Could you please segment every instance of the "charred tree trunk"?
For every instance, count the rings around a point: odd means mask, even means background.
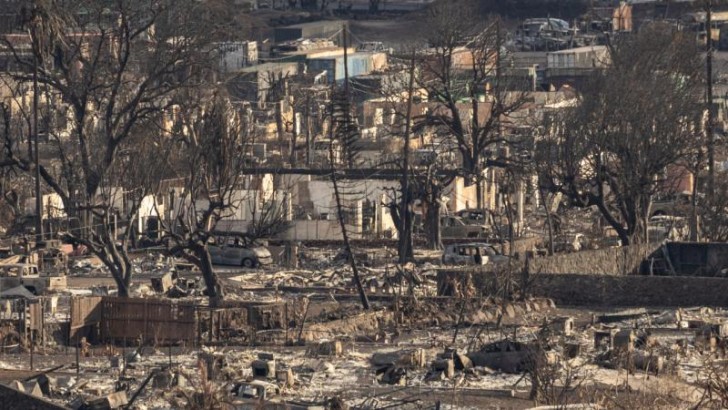
[[[121,246],[117,245],[115,230],[109,228],[109,221],[108,216],[102,217],[97,215],[101,220],[94,223],[99,227],[90,237],[74,237],[73,240],[87,247],[90,252],[98,257],[101,262],[106,266],[114,281],[117,286],[118,297],[129,297],[132,280],[133,267],[128,255],[126,240],[123,240]],[[91,213],[86,210],[81,210],[84,214]]]
[[[297,152],[296,147],[298,136],[298,127],[299,123],[297,120],[297,114],[298,113],[294,112],[293,117],[293,123],[291,136],[290,149],[290,154],[289,152],[290,159],[290,163],[292,167],[296,165],[296,156]]]
[[[414,258],[412,238],[413,222],[412,213],[408,206],[401,218],[402,218],[401,223],[404,230],[399,232],[398,244],[399,260],[401,265]]]
[[[539,193],[542,204],[543,204],[546,215],[546,219],[548,238],[548,253],[551,257],[554,253],[553,228],[553,219],[551,213],[549,204],[547,204],[546,200],[546,196],[543,190],[539,188]]]
[[[276,128],[278,140],[278,145],[282,156],[284,152],[284,129],[282,107],[282,101],[277,101],[275,104],[275,116]]]
[[[190,246],[194,258],[189,261],[193,263],[200,269],[206,288],[206,292],[212,306],[219,304],[224,299],[224,293],[222,287],[220,286],[219,279],[214,271],[211,258],[208,251],[207,246],[197,243]]]
[[[413,258],[413,245],[412,241],[413,223],[414,217],[408,203],[404,210],[400,206],[401,200],[399,204],[395,202],[389,205],[390,212],[396,229],[398,234],[398,249],[399,263],[402,264]]]
[[[693,176],[693,183],[691,195],[692,196],[691,201],[690,230],[690,241],[695,242],[699,241],[699,229],[698,208],[697,197],[698,193],[697,188],[698,184],[697,181],[698,173],[694,171]]]
[[[435,199],[426,205],[426,229],[427,245],[429,249],[436,250],[442,249],[442,241],[440,225],[440,211],[441,205],[439,200]]]
[[[128,297],[130,296],[129,292],[131,283],[131,277],[127,278],[126,272],[132,267],[127,267],[120,264],[119,266],[109,264],[105,263],[108,269],[109,268],[113,278],[117,286],[117,296],[122,297]]]
[[[404,141],[403,164],[403,175],[401,183],[401,192],[402,196],[399,213],[400,220],[397,225],[399,232],[398,245],[399,263],[403,264],[407,261],[413,259],[412,234],[412,213],[410,208],[412,195],[409,184],[410,180],[410,140],[414,86],[415,65],[416,59],[416,52],[413,50],[409,73],[408,100],[406,118]]]

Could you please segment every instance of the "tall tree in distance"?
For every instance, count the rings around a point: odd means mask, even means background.
[[[429,124],[441,127],[453,141],[461,158],[461,167],[470,182],[477,184],[477,208],[483,208],[483,193],[484,169],[491,167],[502,167],[506,165],[503,160],[494,160],[490,154],[499,145],[507,145],[509,141],[503,129],[502,121],[523,107],[527,96],[524,82],[503,74],[501,64],[506,57],[506,33],[498,17],[485,21],[480,19],[477,4],[472,0],[453,0],[445,2],[437,2],[429,7],[423,25],[427,30],[424,34],[430,48],[420,60],[418,86],[428,91],[430,101],[439,105],[428,117]]]
[[[579,91],[578,104],[551,118],[545,126],[546,134],[536,151],[541,187],[551,192],[563,192],[575,206],[584,207],[595,206],[609,225],[614,228],[624,244],[646,241],[648,213],[653,195],[670,190],[675,183],[675,170],[684,167],[695,149],[702,149],[703,107],[701,103],[703,94],[702,63],[694,40],[689,35],[675,32],[671,26],[653,24],[643,28],[638,34],[618,38],[608,46],[609,65],[604,70],[597,70]]]

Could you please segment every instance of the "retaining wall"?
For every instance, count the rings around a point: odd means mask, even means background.
[[[653,243],[584,251],[535,258],[529,261],[529,273],[572,273],[577,272],[590,275],[626,275],[638,273],[641,263],[661,245]]]
[[[552,298],[558,305],[633,306],[654,306],[677,307],[702,306],[728,307],[728,279],[722,278],[672,276],[622,276],[567,274],[537,274],[531,276],[531,295]]]
[[[518,271],[511,273],[510,280],[507,273],[457,269],[438,270],[438,296],[456,296],[479,297],[494,296],[508,280],[518,289],[527,282],[529,296],[553,299],[558,305],[583,306],[629,306],[682,307],[701,306],[728,307],[728,279],[724,278],[684,276],[605,275],[592,275],[577,273],[560,274],[542,273],[531,274],[525,277]]]

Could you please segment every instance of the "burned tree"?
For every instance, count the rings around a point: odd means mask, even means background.
[[[248,198],[247,205],[250,210],[251,218],[246,227],[244,238],[248,243],[253,244],[259,239],[276,237],[285,232],[291,227],[289,208],[291,198],[289,192],[282,193],[275,192],[271,198],[259,198],[263,195],[256,195],[252,198]]]
[[[415,179],[417,186],[418,197],[423,202],[424,223],[427,247],[431,249],[443,249],[440,218],[441,212],[444,205],[443,198],[445,189],[454,179],[454,174],[449,174],[444,173],[445,167],[442,161],[434,161],[426,166]]]
[[[197,100],[204,101],[195,107],[181,111],[173,141],[176,151],[176,155],[182,187],[175,200],[172,218],[165,227],[170,253],[181,256],[200,268],[211,301],[215,303],[223,298],[224,294],[213,268],[208,248],[208,243],[219,221],[234,212],[246,199],[239,196],[240,186],[244,179],[240,172],[244,167],[245,158],[242,147],[247,136],[242,118],[222,94],[209,95],[205,94]]]
[[[145,228],[139,226],[145,217],[155,214],[156,194],[159,190],[161,181],[172,174],[171,151],[168,147],[163,149],[166,137],[149,130],[152,132],[139,132],[129,139],[129,146],[118,153],[114,166],[108,170],[107,175],[99,185],[92,203],[87,208],[89,226],[85,235],[70,230],[65,233],[66,238],[73,243],[82,244],[102,261],[116,281],[119,296],[128,296],[132,282],[133,266],[128,254],[129,247],[137,243],[137,236],[141,234]]]
[[[205,67],[203,55],[207,38],[201,35],[197,11],[201,6],[194,2],[181,1],[101,3],[83,0],[60,2],[42,0],[34,2],[25,15],[25,25],[29,34],[18,42],[5,41],[4,45],[13,56],[17,70],[10,74],[22,88],[35,83],[31,97],[36,101],[43,97],[42,105],[54,104],[57,112],[68,109],[63,120],[69,124],[64,130],[56,130],[51,122],[46,125],[49,142],[46,147],[61,164],[51,168],[48,163],[41,163],[37,170],[44,183],[63,200],[64,209],[68,216],[81,221],[81,230],[69,232],[73,239],[92,242],[100,245],[90,247],[111,272],[119,287],[119,295],[126,295],[131,273],[124,249],[115,247],[117,238],[107,231],[108,225],[94,223],[94,215],[112,215],[113,206],[101,192],[125,167],[122,153],[135,151],[133,136],[156,130],[162,135],[161,120],[173,95],[181,89],[199,82],[198,68]],[[36,171],[33,161],[39,149],[23,151],[15,134],[5,145],[5,164],[27,172]],[[21,114],[38,124],[38,108]]]
[[[507,145],[510,141],[504,137],[503,121],[523,107],[527,100],[526,84],[503,74],[502,61],[506,59],[505,33],[498,18],[484,23],[478,18],[477,4],[470,0],[457,0],[435,3],[430,7],[423,26],[427,28],[425,35],[430,47],[420,60],[418,86],[426,90],[434,106],[428,118],[428,122],[443,129],[452,140],[461,158],[461,167],[470,182],[477,184],[477,208],[483,208],[483,172],[490,167],[503,167],[504,163],[490,155],[498,146]]]
[[[610,226],[614,228],[624,244],[646,241],[648,214],[652,196],[662,190],[670,189],[675,182],[673,177],[696,147],[701,131],[702,106],[701,63],[693,40],[664,26],[650,25],[634,36],[617,38],[608,47],[609,67],[594,72],[579,94],[576,106],[555,114],[545,125],[546,133],[537,150],[541,187],[551,192],[562,192],[574,206],[583,207],[595,206]]]
[[[699,197],[694,199],[696,218],[699,223],[699,229],[701,239],[714,242],[724,242],[728,241],[728,209],[725,207],[728,202],[728,179],[724,172],[719,172],[715,182],[713,195],[704,197]]]

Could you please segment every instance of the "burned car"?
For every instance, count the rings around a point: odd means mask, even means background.
[[[272,256],[269,250],[265,247],[247,241],[244,235],[232,233],[216,233],[208,243],[208,248],[213,264],[224,265],[234,265],[249,268],[255,268],[272,264]]]

